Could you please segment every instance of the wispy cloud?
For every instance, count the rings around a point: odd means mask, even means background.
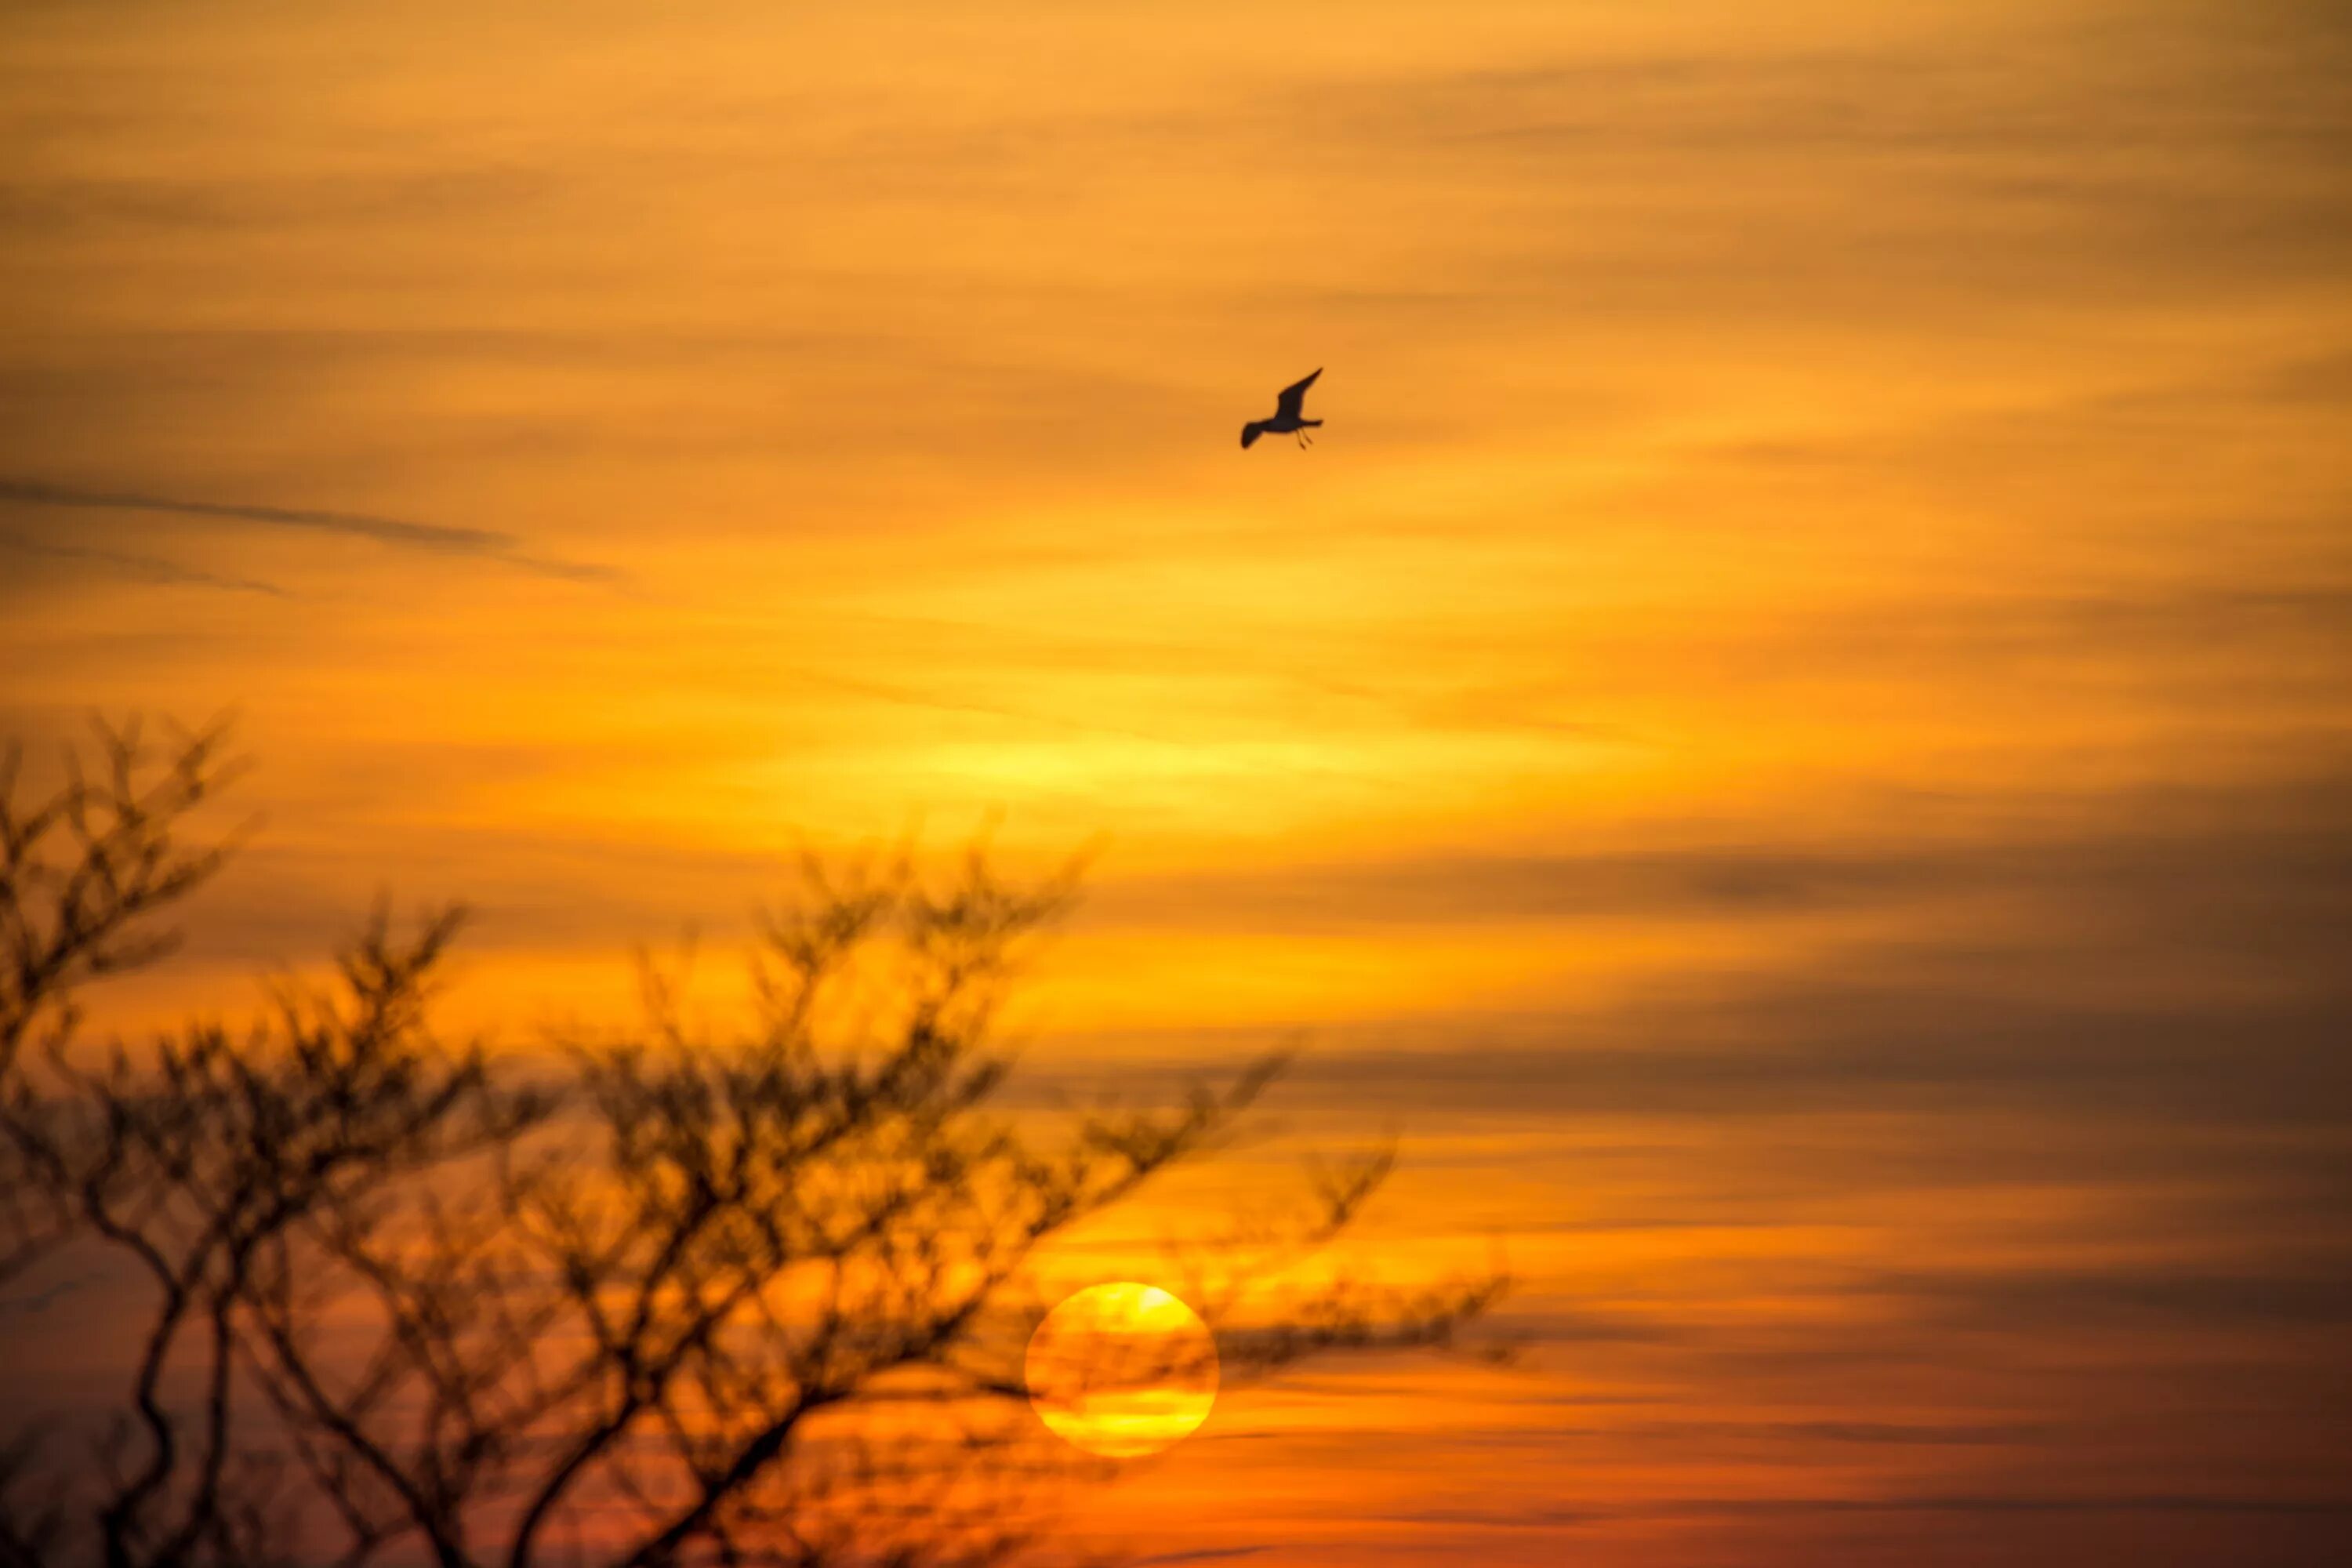
[[[93,547],[55,543],[13,534],[0,534],[0,545],[25,554],[91,564],[121,576],[145,582],[262,594],[281,598],[288,596],[285,589],[263,580],[209,573],[154,555]]]
[[[2339,1517],[2352,1512],[2352,1500],[2325,1497],[2241,1497],[2149,1491],[2088,1496],[1982,1495],[1909,1495],[1850,1498],[1696,1498],[1659,1505],[1580,1508],[1551,1506],[1516,1510],[1430,1510],[1386,1516],[1404,1522],[1471,1524],[1489,1528],[1547,1528],[1633,1521],[1826,1514],[1926,1513],[1989,1514],[2043,1513],[2063,1514],[2200,1514]]]
[[[247,522],[347,535],[399,547],[487,560],[541,575],[579,582],[614,582],[621,574],[611,567],[530,552],[517,536],[498,531],[457,527],[362,513],[79,489],[27,479],[0,477],[0,501],[56,508],[135,511]]]

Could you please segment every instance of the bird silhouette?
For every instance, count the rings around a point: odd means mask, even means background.
[[[1301,447],[1312,444],[1306,430],[1322,426],[1321,419],[1307,419],[1302,416],[1303,400],[1307,392],[1322,373],[1320,366],[1317,371],[1283,390],[1278,396],[1277,410],[1272,418],[1246,423],[1242,430],[1241,444],[1245,450],[1263,434],[1296,434]]]

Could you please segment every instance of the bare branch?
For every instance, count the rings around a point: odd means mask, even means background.
[[[1070,904],[1076,872],[1016,885],[975,854],[948,880],[926,881],[907,857],[836,870],[810,860],[797,896],[763,921],[752,1016],[713,1026],[688,1016],[680,984],[647,966],[644,1026],[527,1058],[436,1036],[430,1001],[462,916],[435,913],[403,935],[383,911],[341,954],[331,990],[284,990],[272,1015],[242,1034],[212,1025],[93,1052],[74,1040],[74,987],[153,958],[169,938],[159,919],[216,868],[222,847],[182,848],[173,829],[221,781],[218,733],[182,739],[158,774],[131,728],[106,731],[54,796],[18,805],[14,753],[0,765],[0,1279],[67,1244],[120,1258],[149,1303],[112,1438],[81,1486],[39,1495],[26,1440],[0,1450],[0,1563],[103,1561],[111,1568],[426,1558],[446,1568],[519,1568],[593,1550],[608,1564],[998,1563],[1035,1539],[1051,1488],[1087,1468],[1068,1448],[1039,1448],[1020,1367],[1044,1250],[1173,1168],[1218,1152],[1283,1068],[1274,1056],[1167,1109],[1100,1110],[1041,1127],[992,1110],[1006,1070],[994,1021],[1035,942]],[[1265,1234],[1202,1295],[1230,1374],[1249,1377],[1322,1350],[1445,1343],[1500,1288],[1491,1280],[1412,1293],[1343,1286],[1272,1299],[1257,1289],[1352,1224],[1394,1165],[1389,1148],[1323,1171],[1300,1223]]]

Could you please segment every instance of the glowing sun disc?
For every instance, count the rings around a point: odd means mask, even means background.
[[[1025,1378],[1033,1405],[1048,1428],[1080,1448],[1109,1458],[1131,1458],[1161,1450],[1191,1435],[1207,1418],[1215,1402],[1219,1371],[1214,1342],[1202,1321],[1184,1302],[1158,1287],[1126,1281],[1098,1285],[1075,1293],[1054,1309],[1033,1332],[1026,1353]]]

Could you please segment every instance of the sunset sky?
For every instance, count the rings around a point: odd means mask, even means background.
[[[2352,1523],[2352,19],[2326,0],[1154,2],[911,0],[846,4],[75,6],[43,0],[0,16],[0,728],[45,748],[99,713],[236,719],[253,840],[192,915],[187,952],[111,994],[120,1020],[247,1009],[266,975],[319,963],[379,897],[477,910],[449,1017],[526,1039],[541,1019],[619,1014],[641,943],[730,947],[797,849],[990,839],[1017,867],[1091,852],[1087,900],[1016,1009],[1033,1086],[1138,1090],[1223,1073],[1286,1039],[1304,1051],[1255,1142],[1187,1191],[1210,1205],[1311,1150],[1399,1137],[1404,1163],[1344,1255],[1364,1275],[1405,1284],[1508,1261],[1510,1366],[1433,1357],[1324,1362],[1224,1398],[1200,1434],[1078,1505],[1070,1537],[1172,1565],[2303,1563]],[[1235,436],[1318,364],[1313,449]]]

